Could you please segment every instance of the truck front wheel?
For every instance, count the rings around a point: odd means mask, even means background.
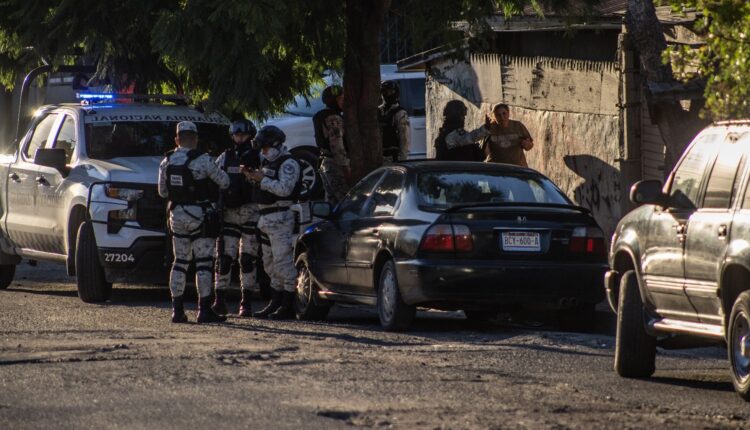
[[[106,281],[103,269],[99,261],[98,255],[98,251],[94,234],[93,227],[90,221],[85,221],[79,227],[76,244],[75,259],[75,265],[77,277],[77,283],[78,293],[81,300],[87,303],[93,303],[106,301],[110,297],[112,289],[112,284]]]

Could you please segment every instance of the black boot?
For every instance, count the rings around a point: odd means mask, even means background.
[[[295,293],[293,292],[284,291],[283,293],[281,306],[274,312],[269,315],[269,318],[273,320],[282,320],[291,319],[295,317],[293,306],[293,302]]]
[[[184,307],[183,296],[181,295],[172,298],[173,309],[172,318],[172,323],[184,323],[189,321],[184,311]]]
[[[251,301],[251,291],[248,289],[242,289],[242,294],[238,316],[244,318],[252,316]]]
[[[217,314],[221,315],[225,315],[228,313],[225,300],[225,291],[217,289],[215,292],[215,300],[212,306],[212,310]]]
[[[226,322],[226,317],[216,314],[211,308],[211,297],[207,296],[199,299],[199,308],[198,312],[197,321],[199,323],[222,322]]]
[[[282,302],[282,296],[283,292],[273,289],[271,299],[267,306],[260,311],[253,313],[252,316],[258,318],[265,318],[269,315],[277,310],[281,306]]]

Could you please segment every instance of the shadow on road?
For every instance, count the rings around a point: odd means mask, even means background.
[[[734,388],[731,382],[717,381],[709,381],[689,379],[673,377],[657,376],[652,377],[643,381],[645,381],[682,387],[696,389],[726,392],[734,392]]]

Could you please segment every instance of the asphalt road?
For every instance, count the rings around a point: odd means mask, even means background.
[[[144,287],[117,288],[110,303],[99,305],[83,304],[77,297],[74,283],[59,266],[20,266],[14,284],[0,296],[0,429],[53,428],[97,429],[110,428],[186,429],[199,428],[489,428],[493,429],[636,428],[750,428],[750,406],[734,395],[723,348],[658,352],[656,376],[647,380],[622,380],[612,371],[613,353],[612,318],[605,312],[595,334],[569,333],[532,323],[502,323],[476,328],[463,319],[461,313],[421,312],[412,332],[401,334],[386,333],[379,329],[375,313],[365,308],[335,308],[326,323],[277,322],[232,318],[227,325],[172,325],[167,289]],[[187,315],[195,321],[194,305]]]

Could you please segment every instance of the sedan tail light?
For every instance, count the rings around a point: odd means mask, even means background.
[[[422,251],[443,252],[451,252],[455,251],[466,252],[473,250],[473,241],[469,227],[464,225],[436,224],[429,228],[423,238],[420,248]]]
[[[575,227],[572,233],[569,248],[570,252],[577,253],[582,253],[600,255],[606,255],[606,248],[603,233],[601,229],[594,227]]]

